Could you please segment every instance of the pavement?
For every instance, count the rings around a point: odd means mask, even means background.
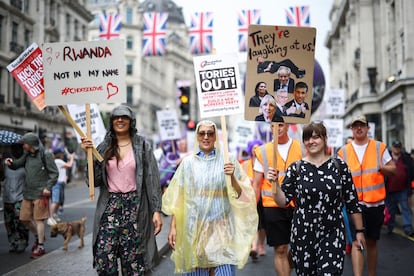
[[[84,241],[85,245],[83,249],[78,249],[79,243],[78,237],[72,239],[68,246],[68,250],[66,252],[61,248],[52,251],[43,256],[13,270],[3,275],[11,276],[12,275],[24,276],[39,275],[69,275],[96,276],[97,274],[92,265],[92,233],[84,236]],[[161,256],[167,253],[169,249],[168,240],[167,241],[171,216],[163,216],[163,226],[161,232],[156,237],[159,254]]]

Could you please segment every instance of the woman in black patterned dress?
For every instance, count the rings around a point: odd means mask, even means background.
[[[281,206],[294,198],[296,206],[292,223],[291,240],[291,249],[297,275],[341,275],[343,270],[345,251],[345,230],[342,209],[344,203],[353,220],[357,230],[356,236],[362,251],[365,246],[361,209],[358,204],[357,195],[350,172],[346,164],[340,159],[330,157],[327,153],[327,135],[325,126],[321,123],[312,122],[304,127],[302,139],[307,152],[306,157],[289,166],[281,188],[277,185],[276,194],[274,194],[275,201]],[[277,181],[277,171],[270,169],[268,175],[269,179]]]

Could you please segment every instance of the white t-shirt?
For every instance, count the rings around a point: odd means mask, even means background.
[[[278,150],[280,155],[282,159],[286,162],[288,155],[289,149],[291,145],[293,140],[290,137],[288,141],[288,142],[284,144],[278,144]],[[263,165],[259,162],[257,158],[256,158],[253,169],[258,172],[264,173]],[[271,157],[266,157],[269,158],[273,158]]]
[[[58,178],[58,182],[62,182],[66,184],[67,180],[67,175],[65,166],[64,166],[66,162],[65,162],[61,159],[54,159],[55,163],[58,169],[59,174]]]

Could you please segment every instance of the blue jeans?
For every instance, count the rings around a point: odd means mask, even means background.
[[[409,233],[413,231],[412,224],[412,212],[408,205],[408,190],[397,192],[391,192],[387,193],[386,200],[385,200],[389,213],[391,217],[388,223],[388,229],[391,230],[395,227],[395,217],[397,210],[399,204],[401,208],[401,213],[404,233]]]

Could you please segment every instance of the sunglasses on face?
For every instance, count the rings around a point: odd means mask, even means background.
[[[213,131],[206,131],[208,132],[204,131],[199,132],[197,133],[199,137],[205,137],[206,134],[209,138],[210,138],[214,136],[215,134],[215,132]]]

